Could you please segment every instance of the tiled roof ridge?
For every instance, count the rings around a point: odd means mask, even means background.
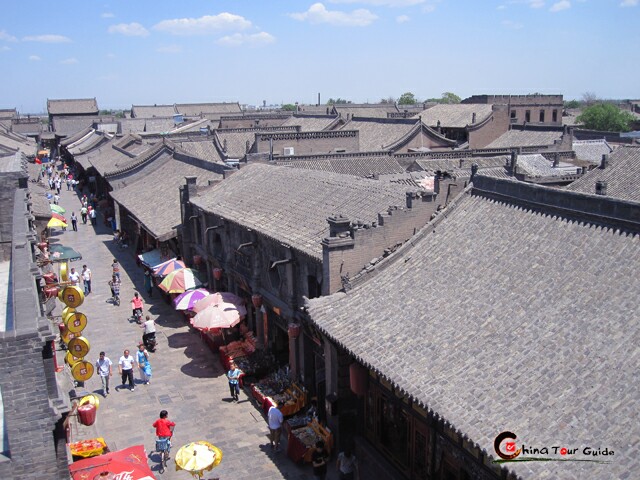
[[[135,156],[126,150],[127,147],[134,143],[142,144],[142,138],[139,134],[129,133],[113,144],[113,148],[122,153],[130,157]]]
[[[83,135],[79,138],[76,139],[72,142],[66,145],[68,149],[75,147],[78,143],[80,143],[85,140],[89,137],[96,133],[96,130],[91,127],[88,127],[90,128],[84,130],[84,135]]]
[[[400,148],[410,141],[412,137],[420,131],[424,131],[429,136],[443,141],[453,147],[457,143],[455,140],[449,139],[444,136],[425,124],[419,119],[418,121],[412,120],[415,124],[413,128],[400,138],[390,144],[382,147],[391,150]]]
[[[66,146],[72,144],[86,136],[89,133],[96,130],[91,126],[89,126],[84,129],[60,141],[60,145]]]
[[[416,119],[412,118],[399,118],[377,117],[366,117],[352,116],[345,124],[343,128],[348,125],[352,122],[366,122],[387,124],[404,125],[411,125],[416,123]]]
[[[246,133],[253,132],[257,133],[264,132],[276,131],[289,132],[294,132],[300,129],[296,126],[265,126],[261,127],[235,128],[221,128],[215,129],[215,133]]]
[[[485,118],[480,120],[476,117],[476,123],[472,123],[467,125],[467,129],[470,131],[473,131],[478,129],[484,126],[488,123],[490,122],[493,117],[494,113],[492,110]]]
[[[293,116],[293,112],[288,113],[290,114],[284,113],[269,114],[265,113],[263,114],[257,113],[234,115],[221,115],[220,120],[251,120],[255,119],[259,120],[268,119],[287,119]]]
[[[357,152],[345,152],[323,153],[319,153],[304,155],[293,155],[280,158],[280,160],[293,161],[326,160],[347,160],[352,158],[375,157],[392,157],[392,155],[389,151],[379,150],[381,151]]]
[[[149,161],[164,149],[168,149],[172,151],[164,142],[153,145],[153,146],[132,159],[131,161],[127,162],[116,170],[109,171],[104,173],[104,177],[107,178],[122,174],[128,172],[137,168]]]

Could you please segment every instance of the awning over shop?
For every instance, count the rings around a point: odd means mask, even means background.
[[[147,462],[147,455],[143,445],[136,445],[122,450],[77,461],[69,465],[72,480],[91,480],[97,478],[125,478],[133,480],[155,480],[156,478],[151,471]]]
[[[175,257],[175,254],[171,251],[167,249],[164,255],[159,249],[155,249],[148,252],[143,253],[138,256],[139,260],[148,268],[152,269],[161,264]]]
[[[54,262],[67,261],[76,261],[82,259],[82,255],[71,247],[67,247],[59,244],[51,244],[49,248],[49,260]]]

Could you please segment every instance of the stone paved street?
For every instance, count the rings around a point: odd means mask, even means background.
[[[102,436],[112,451],[143,443],[149,455],[156,441],[152,424],[162,409],[166,409],[177,425],[174,436],[172,456],[179,446],[194,440],[207,440],[219,447],[224,455],[221,465],[203,478],[239,479],[304,479],[312,477],[310,466],[296,466],[283,452],[273,453],[269,445],[267,424],[261,413],[242,391],[240,403],[231,403],[226,379],[217,357],[200,338],[155,290],[153,299],[144,294],[145,312],[155,317],[158,327],[158,349],[150,355],[154,374],[150,385],[141,384],[137,368],[135,372],[137,383],[135,391],[116,388],[120,383],[116,363],[126,347],[134,354],[142,332],[136,324],[128,321],[131,312],[130,301],[135,291],[143,292],[143,270],[136,265],[132,250],[115,248],[111,239],[111,231],[104,224],[103,218],[99,213],[97,227],[82,223],[79,213],[80,202],[77,196],[63,187],[60,204],[67,209],[67,220],[74,210],[79,217],[78,232],[73,232],[70,222],[68,230],[53,235],[50,241],[72,247],[82,253],[83,260],[71,263],[79,272],[86,263],[93,272],[93,291],[78,309],[88,316],[88,326],[83,333],[92,346],[87,359],[94,363],[102,349],[114,363],[111,392],[107,398],[101,398],[96,423],[91,428],[73,425],[73,440]],[[123,267],[121,296],[122,304],[118,307],[109,303],[110,290],[107,284],[111,274],[111,260],[117,257]],[[149,462],[159,479],[190,479],[190,473],[176,470],[172,459],[165,474],[158,474],[158,455],[151,452]],[[87,392],[101,392],[101,385],[97,373],[84,385]],[[73,387],[70,371],[66,368],[59,375],[70,391]],[[65,351],[57,354],[61,365]],[[59,315],[62,307],[57,307],[54,313]]]

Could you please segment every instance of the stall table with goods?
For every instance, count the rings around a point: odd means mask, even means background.
[[[109,452],[109,450],[103,437],[99,437],[97,438],[82,440],[67,444],[74,460],[82,458],[89,458]]]
[[[288,436],[287,455],[295,462],[303,461],[309,463],[311,462],[313,451],[317,442],[321,440],[324,442],[326,452],[330,455],[333,445],[333,437],[329,429],[321,425],[314,419],[306,425],[301,427],[295,428],[291,424]]]
[[[256,383],[251,388],[252,395],[258,404],[260,404],[265,415],[272,406],[277,406],[278,402],[283,402],[282,414],[286,417],[295,414],[305,407],[307,400],[306,391],[290,380],[287,369],[281,369]]]

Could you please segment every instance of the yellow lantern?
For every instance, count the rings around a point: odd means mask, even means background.
[[[63,289],[62,295],[62,299],[63,303],[69,307],[75,308],[79,306],[83,303],[84,299],[84,294],[81,288],[74,285],[72,286],[68,286]]]
[[[85,381],[91,378],[94,372],[94,368],[93,363],[83,360],[76,363],[71,369],[72,375],[75,380],[80,381]]]
[[[69,341],[68,346],[69,352],[71,352],[73,356],[80,358],[84,358],[88,354],[90,349],[90,345],[88,341],[85,337],[77,336]]]
[[[87,324],[87,317],[83,313],[77,312],[73,312],[68,315],[64,320],[67,329],[73,333],[79,334],[83,331]]]
[[[77,357],[73,355],[70,351],[67,351],[64,360],[70,367],[72,367],[78,362],[82,360],[82,358]]]
[[[62,282],[67,282],[68,280],[68,262],[62,262],[64,263],[60,263],[60,278]]]

